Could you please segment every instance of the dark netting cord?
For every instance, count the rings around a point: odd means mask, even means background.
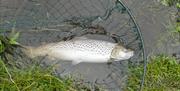
[[[31,37],[28,30],[38,30],[46,31],[41,34],[46,36],[42,36],[37,41],[36,37],[31,39],[23,37],[22,41],[30,41],[31,44],[37,44],[41,41],[48,40],[48,42],[53,42],[57,40],[51,40],[57,38],[62,38],[66,37],[70,35],[72,36],[76,35],[81,36],[85,34],[90,30],[97,29],[105,30],[107,32],[102,34],[113,37],[112,35],[116,37],[117,41],[123,43],[127,47],[135,50],[135,56],[127,63],[130,65],[136,66],[144,64],[144,72],[141,78],[141,84],[139,89],[142,90],[145,76],[147,60],[144,47],[142,36],[139,28],[131,12],[128,7],[126,7],[122,1],[118,0],[13,0],[15,1],[9,0],[0,0],[0,30],[10,30],[14,29],[18,31],[24,32],[28,33],[24,35]],[[121,72],[122,66],[123,63],[119,62],[119,63],[112,64],[112,69],[116,76],[116,77],[123,78],[120,74],[128,74]],[[111,76],[107,75],[107,81],[100,81],[96,84],[103,84],[104,88],[113,89],[113,86],[108,88],[109,84],[113,84],[111,83],[115,81],[109,80]],[[69,24],[72,25],[65,28],[62,28],[62,24]],[[32,35],[39,37],[40,32]],[[75,32],[67,31],[72,29],[73,28]],[[46,32],[50,30],[52,32]],[[58,36],[61,34],[64,36]],[[112,78],[115,80],[117,79]],[[114,74],[109,74],[112,75]]]

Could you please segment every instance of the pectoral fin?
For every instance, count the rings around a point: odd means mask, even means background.
[[[72,61],[72,65],[76,65],[80,63],[82,61],[78,60],[74,60],[76,61]]]
[[[111,63],[115,60],[112,58],[110,58],[107,62],[108,65],[113,64]]]

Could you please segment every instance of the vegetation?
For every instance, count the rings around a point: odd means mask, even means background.
[[[30,67],[32,68],[22,69],[18,69],[4,68],[7,66],[1,66],[4,65],[2,60],[1,59],[0,76],[0,87],[1,91],[55,91],[53,90],[60,91],[65,91],[69,90],[70,91],[74,91],[76,90],[74,86],[73,88],[73,80],[71,79],[61,79],[55,76],[54,77],[50,71],[51,70],[43,70],[39,67],[35,66]],[[7,74],[7,70],[6,69],[8,69],[8,71],[12,74]],[[9,79],[10,75],[13,78]]]
[[[168,6],[177,6],[175,7],[180,8],[180,0],[159,0],[163,5]]]
[[[166,56],[165,55],[161,55],[159,56],[158,56],[150,58],[149,63],[147,65],[147,69],[143,91],[179,91],[180,89],[180,65],[175,58]],[[126,90],[129,91],[137,91],[140,85],[141,78],[143,71],[143,66],[139,66],[141,67],[131,68],[130,67],[130,71],[131,75],[129,77],[129,81],[128,86]]]
[[[9,54],[13,54],[14,47],[15,48],[16,48],[18,44],[16,41],[19,35],[19,33],[11,33],[9,36],[9,37],[2,35],[0,35],[0,50],[1,58],[3,55],[4,57],[6,53]]]

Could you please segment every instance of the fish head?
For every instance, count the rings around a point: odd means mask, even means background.
[[[128,49],[120,45],[116,45],[114,49],[113,49],[111,54],[111,58],[115,59],[115,62],[117,59],[117,61],[130,59],[134,54],[134,51],[132,49]]]

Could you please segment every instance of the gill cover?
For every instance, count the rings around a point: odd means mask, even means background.
[[[118,45],[115,46],[112,51],[111,54],[110,58],[121,60],[125,60],[128,59],[133,56],[134,52],[132,50],[124,48],[124,47],[118,44]]]

